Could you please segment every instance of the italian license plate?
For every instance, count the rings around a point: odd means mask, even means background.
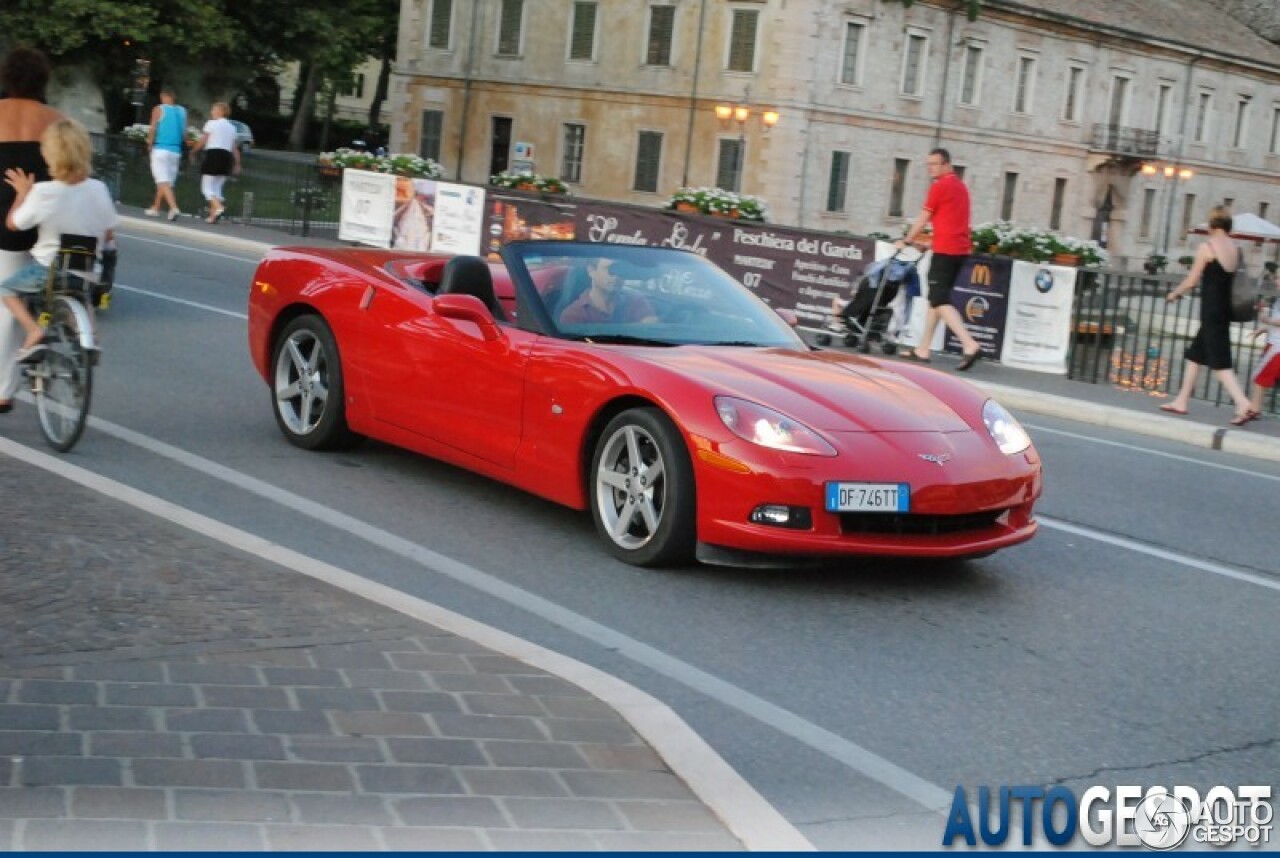
[[[826,486],[826,510],[830,512],[908,512],[910,508],[910,491],[908,483],[884,483],[828,482]]]

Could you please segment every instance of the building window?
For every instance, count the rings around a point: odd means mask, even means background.
[[[1160,136],[1164,136],[1166,133],[1173,88],[1171,84],[1163,83],[1159,85],[1156,100],[1153,130]]]
[[[829,181],[826,211],[831,212],[843,212],[845,208],[850,157],[850,153],[846,151],[833,151]]]
[[[1055,179],[1050,216],[1050,229],[1054,230],[1058,230],[1062,228],[1062,212],[1064,207],[1067,183],[1067,178],[1057,178]]]
[[[965,105],[976,106],[980,98],[980,89],[984,50],[980,45],[971,44],[966,45],[963,63],[959,102]]]
[[[673,38],[676,7],[671,5],[651,6],[649,10],[650,14],[646,55],[646,64],[653,66],[670,66]]]
[[[895,159],[893,171],[888,213],[890,217],[903,217],[903,211],[907,173],[911,162],[906,159]]]
[[[1081,66],[1072,66],[1068,68],[1063,114],[1063,121],[1074,122],[1079,121],[1079,107],[1085,71]]]
[[[1238,149],[1244,148],[1247,135],[1248,115],[1248,110],[1251,100],[1251,96],[1241,94],[1238,98],[1233,135],[1233,147]]]
[[[1234,204],[1234,197],[1224,197],[1223,201],[1222,206],[1229,211],[1233,210]]]
[[[437,162],[441,161],[443,121],[443,111],[437,110],[423,110],[421,120],[421,129],[419,149],[419,155],[424,158],[429,158]]]
[[[521,45],[523,10],[523,0],[502,0],[499,25],[497,52],[498,56],[514,57],[519,55]]]
[[[641,131],[638,136],[637,155],[633,187],[635,191],[654,192],[658,190],[660,164],[663,140],[663,133],[650,131]]]
[[[740,187],[742,168],[742,162],[745,144],[741,139],[720,139],[719,144],[719,154],[717,170],[717,187],[726,190],[737,192]]]
[[[581,183],[582,162],[585,144],[585,126],[577,123],[566,123],[563,127],[563,145],[560,178],[567,182],[576,183]]]
[[[856,85],[860,83],[860,71],[859,64],[865,27],[862,23],[854,22],[846,22],[840,78],[841,84]]]
[[[755,9],[734,9],[733,13],[726,69],[730,71],[751,72],[755,71],[755,59],[759,11]]]
[[[965,177],[966,166],[964,165],[957,164],[953,162],[952,169],[956,176],[963,181]]]
[[[1207,134],[1212,104],[1212,92],[1200,92],[1198,96],[1194,133],[1193,138],[1194,142],[1201,143],[1205,142]]]
[[[1014,112],[1020,114],[1031,114],[1035,80],[1036,62],[1035,57],[1021,56],[1018,60],[1017,79],[1014,106]]]
[[[1128,99],[1130,80],[1129,76],[1117,75],[1112,78],[1111,96],[1108,117],[1108,122],[1114,129],[1125,125],[1127,121]]]
[[[435,49],[446,50],[450,49],[453,0],[432,0],[431,10],[429,20],[428,47]]]
[[[1182,236],[1188,233],[1192,226],[1196,198],[1195,194],[1189,193],[1184,196],[1184,204],[1182,216]]]
[[[1280,107],[1274,107],[1271,127],[1269,153],[1273,154],[1280,154]]]
[[[926,36],[918,34],[908,34],[902,74],[901,92],[906,95],[917,96],[922,95],[928,40]]]
[[[1004,184],[1001,207],[1001,218],[1004,220],[1012,220],[1016,194],[1018,175],[1016,172],[1005,172]]]
[[[593,2],[574,2],[569,51],[569,60],[589,61],[594,59],[597,3]]]
[[[364,91],[365,77],[364,73],[355,73],[350,79],[346,90],[342,92],[343,96],[351,98],[362,99]]]
[[[1153,188],[1146,188],[1144,191],[1139,234],[1139,238],[1150,238],[1153,218],[1153,214],[1156,202],[1157,190]]]
[[[1269,202],[1259,202],[1258,215],[1261,219],[1266,219],[1269,208]]]
[[[493,175],[506,171],[509,165],[513,123],[511,117],[493,117],[491,132],[491,158],[489,174]]]

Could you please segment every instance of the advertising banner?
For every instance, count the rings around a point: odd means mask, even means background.
[[[1037,264],[1019,261],[1013,264],[1009,294],[1009,309],[1005,336],[1000,358],[1003,364],[1016,368],[1065,375],[1068,370],[1068,357],[1071,335],[1071,322],[1077,274],[1077,268]]]
[[[393,218],[396,206],[397,180],[393,175],[350,169],[343,170],[343,185],[338,240],[359,242],[385,248],[391,246]]]
[[[967,329],[980,345],[983,359],[999,360],[1002,352],[1009,298],[1012,258],[1000,256],[975,255],[968,258],[957,277],[952,294],[952,305],[957,308]],[[960,341],[948,330],[945,336],[945,351],[958,354],[962,351]]]
[[[437,184],[434,180],[399,177],[395,179],[395,206],[392,219],[392,248],[426,252],[431,249],[433,224],[436,216],[436,202]]]
[[[480,255],[485,225],[485,190],[473,186],[436,182],[434,217],[431,222],[430,249],[438,252],[474,255]]]

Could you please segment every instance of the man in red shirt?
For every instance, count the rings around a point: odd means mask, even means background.
[[[970,233],[970,200],[966,186],[952,168],[949,152],[942,148],[936,148],[928,155],[927,166],[932,183],[923,208],[903,239],[896,242],[898,249],[911,244],[931,221],[933,225],[932,257],[928,274],[928,309],[921,339],[916,348],[906,353],[907,358],[925,362],[930,361],[929,350],[938,321],[942,320],[962,343],[963,357],[957,367],[957,371],[968,371],[980,355],[980,345],[967,330],[958,311],[951,303],[951,294],[956,279],[972,248]]]

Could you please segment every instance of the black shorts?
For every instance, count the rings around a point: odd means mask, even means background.
[[[967,259],[967,255],[954,255],[933,253],[928,272],[928,299],[930,307],[950,306],[952,289],[963,265]]]
[[[201,168],[201,175],[226,176],[232,173],[234,165],[234,159],[231,151],[222,149],[206,149]]]

